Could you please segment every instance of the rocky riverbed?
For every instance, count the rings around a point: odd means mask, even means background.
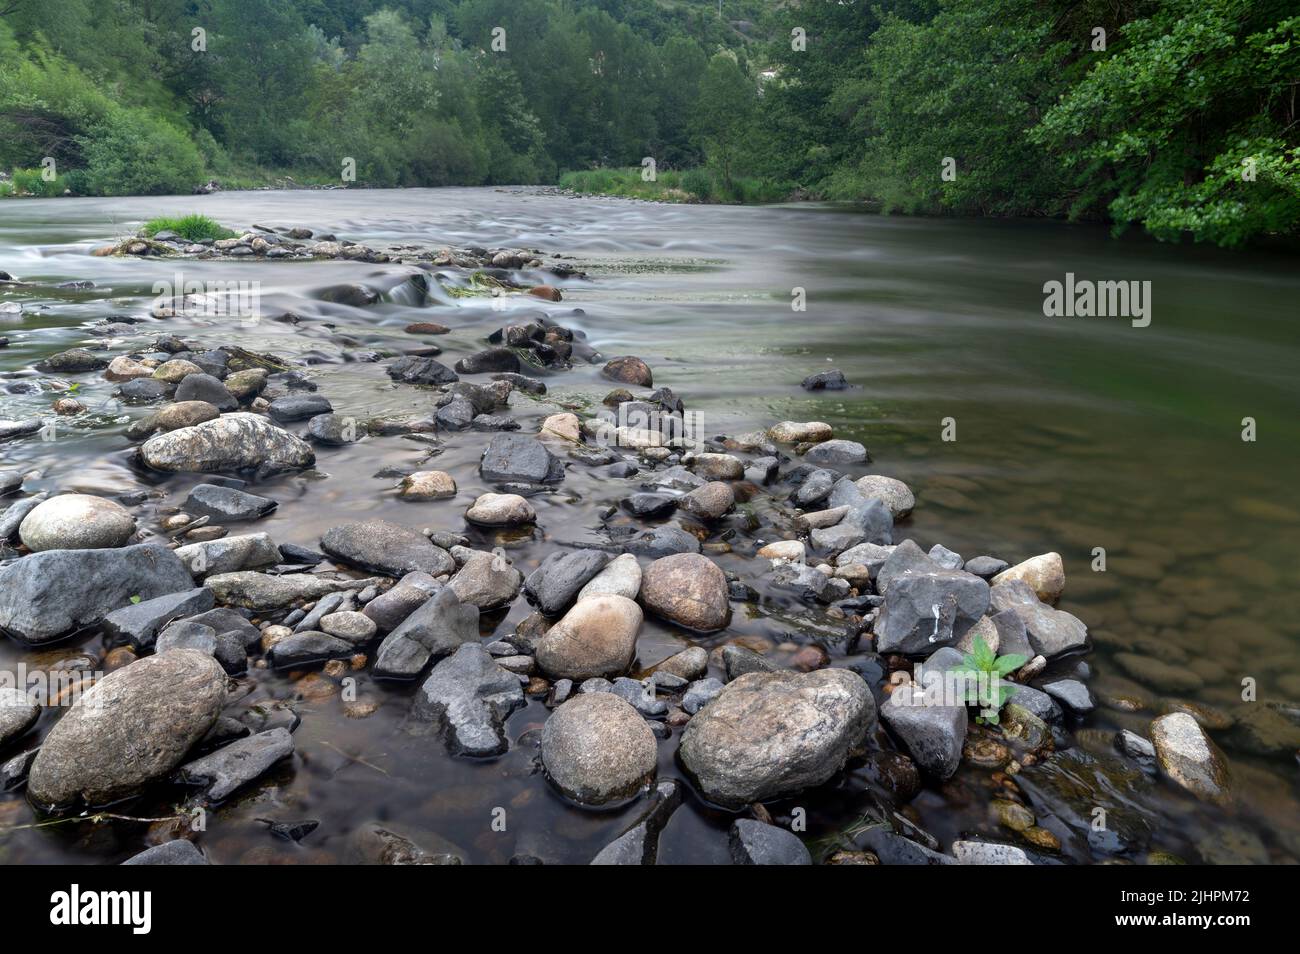
[[[17,860],[31,849],[18,833],[39,820],[58,821],[65,851],[82,860],[176,863],[302,862],[643,864],[683,859],[758,864],[995,864],[1269,860],[1269,849],[1245,837],[1194,856],[1164,828],[1172,816],[1241,810],[1241,783],[1221,746],[1282,757],[1298,748],[1295,708],[1258,706],[1247,718],[1200,702],[1155,703],[1139,683],[1189,693],[1204,679],[1172,653],[1119,660],[1134,682],[1094,679],[1088,619],[1059,607],[1077,572],[1057,552],[957,551],[913,532],[914,515],[935,503],[911,488],[906,467],[877,468],[867,444],[812,416],[733,434],[699,429],[689,390],[664,386],[654,358],[611,351],[566,298],[590,284],[581,262],[546,269],[554,255],[510,248],[391,253],[342,244],[324,254],[382,267],[373,280],[329,287],[318,300],[347,310],[347,330],[325,317],[297,315],[317,354],[283,354],[252,347],[227,323],[185,323],[187,306],[91,320],[86,343],[46,355],[16,381],[49,398],[48,411],[0,422],[5,447],[35,445],[64,422],[106,435],[136,486],[98,491],[72,470],[0,471],[0,627],[35,671],[88,673],[58,700],[11,699],[4,709],[2,833]],[[1016,660],[996,724],[961,698],[926,699],[922,677],[957,671],[979,646]],[[321,259],[307,227],[252,228],[227,247],[116,244],[114,255]],[[871,385],[829,367],[788,386],[813,409]],[[377,344],[357,339],[369,307],[397,302],[427,307]],[[365,367],[387,410],[330,389],[334,361]],[[509,303],[460,316],[438,288]],[[394,792],[423,806],[394,824],[373,807]],[[1125,728],[1093,728],[1098,708],[1127,713]],[[356,515],[321,525],[313,500]],[[928,830],[936,806],[946,806],[954,822]],[[75,819],[88,808],[120,817],[93,823]],[[326,807],[317,793],[345,786]],[[659,851],[666,830],[680,847]]]

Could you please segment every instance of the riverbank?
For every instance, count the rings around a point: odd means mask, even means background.
[[[1114,342],[1158,343],[1162,327],[1197,337],[1158,260],[1169,250],[1143,247],[1162,306],[1149,329],[1077,324],[1051,331],[1051,347],[1026,352],[1042,313],[1014,325],[1019,351],[975,346],[1001,339],[978,315],[948,322],[932,300],[936,272],[921,256],[985,255],[1019,234],[979,231],[978,242],[911,231],[936,224],[820,211],[576,202],[490,190],[402,194],[399,208],[375,193],[326,193],[312,198],[312,215],[290,216],[301,196],[213,196],[217,222],[273,228],[275,241],[308,246],[323,233],[411,263],[267,257],[256,229],[243,241],[250,254],[86,255],[109,231],[80,232],[41,257],[15,247],[11,232],[0,265],[26,281],[4,300],[22,299],[1,385],[14,420],[50,417],[54,400],[83,405],[55,427],[56,440],[17,438],[4,446],[27,476],[14,503],[68,491],[113,501],[169,552],[206,553],[205,589],[259,630],[243,644],[245,672],[221,714],[252,727],[259,739],[291,711],[292,755],[281,755],[212,811],[199,851],[214,861],[253,860],[288,852],[324,861],[348,856],[358,842],[373,844],[369,821],[356,813],[358,803],[388,817],[394,852],[504,862],[516,855],[586,862],[645,820],[662,859],[728,860],[734,823],[775,824],[800,839],[814,860],[949,859],[990,851],[967,842],[1007,842],[1033,860],[1226,859],[1228,850],[1287,857],[1287,801],[1260,750],[1265,715],[1234,701],[1223,654],[1195,640],[1232,625],[1233,612],[1247,614],[1252,654],[1271,653],[1260,699],[1278,703],[1295,668],[1266,622],[1274,591],[1246,555],[1266,556],[1272,538],[1245,501],[1268,496],[1265,442],[1247,470],[1229,467],[1235,492],[1210,510],[1169,496],[1157,464],[1129,451],[1150,440],[1099,397],[1077,403],[1058,385],[1031,406],[1005,399],[1007,384],[1027,387],[1026,372],[1056,380],[1056,362],[1087,369],[1078,351],[1084,336],[1112,356]],[[962,554],[921,575],[977,590],[982,552],[1012,563],[1039,553],[1054,580],[1058,552],[1066,586],[1053,606],[1034,592],[1033,621],[1086,625],[1093,652],[1053,659],[1052,667],[1030,681],[1081,683],[1088,695],[1057,702],[1049,756],[1026,765],[1017,721],[974,725],[977,708],[967,709],[966,744],[948,781],[908,745],[889,714],[891,677],[931,653],[892,649],[884,566],[895,554],[917,567]],[[841,718],[868,733],[827,731],[819,765],[835,765],[846,743],[843,769],[762,804],[770,817],[731,807],[742,779],[708,774],[710,702],[692,715],[685,704],[693,681],[714,680],[739,695],[738,666],[757,657],[782,675],[745,705],[767,706],[789,680],[826,679]],[[496,721],[449,732],[434,700],[425,705],[440,649],[411,677],[398,681],[382,670],[409,665],[413,648],[348,615],[375,616],[408,574],[383,560],[408,545],[436,562],[417,570],[461,593],[475,580],[476,640],[524,693],[516,709],[513,690],[486,693],[509,712]],[[547,728],[564,706],[592,695],[559,669],[579,649],[608,651],[605,678],[654,737],[653,794],[600,812],[577,810],[561,761],[547,762]],[[1142,769],[1137,776],[1114,740],[1124,730],[1154,741],[1152,724],[1192,702],[1240,785],[1231,822],[1213,800],[1204,802]],[[499,243],[493,233],[529,236],[541,252],[512,256],[516,282],[553,284],[563,303],[490,293],[459,298],[443,293],[457,267],[418,261],[455,236],[454,248],[477,245],[494,259],[520,243]],[[150,315],[149,285],[178,266],[200,279],[260,281],[265,309],[260,321],[239,323],[186,308]],[[337,660],[310,664],[260,638],[295,611],[267,606],[295,587],[332,585],[344,618],[300,629],[349,643]],[[164,471],[196,447],[184,429],[238,425],[225,440],[202,443],[211,450],[269,443],[279,456],[262,473]],[[899,545],[862,581],[854,560],[819,547],[855,532],[884,533],[884,514],[852,507],[836,515],[829,495],[890,491],[892,543],[855,543],[861,555]],[[550,731],[562,754],[593,725],[616,732],[637,780],[649,756],[636,724],[603,711],[564,721]],[[69,665],[75,646],[95,670],[133,644],[89,634],[8,658],[34,666]],[[920,404],[912,384],[938,381],[955,354],[978,362],[961,407],[941,395]],[[568,577],[608,573],[623,589],[608,595],[619,611],[567,618],[597,593],[569,602]],[[1196,453],[1178,422],[1192,407],[1151,421],[1172,464]],[[131,813],[162,818],[175,802],[168,779],[151,783]],[[1060,233],[1035,229],[1031,244],[1054,263],[1079,255]],[[635,693],[619,679],[642,681],[668,659],[698,665],[683,685],[661,675]],[[99,858],[121,858],[150,843],[124,822]],[[698,447],[660,447],[645,432],[697,424]],[[789,304],[772,296],[801,280],[811,308],[791,328]],[[185,211],[183,200],[114,207],[126,219]],[[1101,804],[1117,830],[1113,841],[1090,836],[1086,807]],[[444,669],[432,692],[474,684],[466,659]],[[277,840],[257,816],[286,827],[319,822],[299,843]],[[429,607],[448,640],[468,632],[457,612]],[[493,450],[505,437],[527,449],[528,475]],[[916,307],[904,324],[886,320],[902,282]],[[540,272],[557,251],[590,280]],[[584,636],[542,649],[541,622]],[[1216,595],[1247,601],[1238,611],[1210,602],[1198,577],[1217,581]],[[36,858],[50,845],[10,833],[11,850]],[[196,423],[178,396],[218,407],[218,417]],[[1185,615],[1153,645],[1152,613]],[[163,394],[130,404],[116,392],[161,383]],[[506,750],[484,762],[454,754],[456,744]],[[506,810],[506,832],[495,832],[480,817],[489,805]],[[685,555],[690,581],[653,585]],[[612,597],[632,592],[630,555],[642,575],[632,598],[639,613]],[[899,361],[900,349],[925,326],[925,349]],[[864,298],[861,282],[888,273],[892,285]],[[1251,390],[1263,421],[1276,419],[1266,392]],[[1108,574],[1090,568],[1092,546],[1109,551]],[[143,647],[106,678],[157,657]],[[1179,582],[1167,588],[1141,575],[1149,564]],[[327,289],[358,285],[375,293],[342,300]],[[978,274],[1042,280],[979,262]],[[939,440],[939,423],[954,416],[959,440]],[[874,719],[844,674],[870,689]],[[564,677],[572,695],[556,707],[551,694]],[[1095,775],[1097,787],[1072,791],[1068,780]],[[1116,536],[1116,507],[1137,508]],[[691,553],[638,552],[639,546],[687,547]],[[228,580],[222,560],[251,559]],[[236,666],[239,654],[225,639],[220,659]],[[887,257],[864,271],[861,249]],[[1160,397],[1171,401],[1170,374],[1161,375]],[[311,808],[267,813],[268,802]],[[622,670],[629,633],[636,658]],[[386,539],[369,558],[355,549]]]

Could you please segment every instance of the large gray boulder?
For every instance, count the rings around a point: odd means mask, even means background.
[[[251,413],[242,412],[223,415],[217,419],[154,436],[140,447],[141,462],[152,469],[171,472],[210,472],[250,469],[274,472],[307,468],[315,463],[315,457],[310,445],[262,417]]]
[[[851,750],[862,744],[876,719],[876,704],[863,678],[850,670],[825,669],[809,673],[783,671],[745,674],[731,682],[690,721],[683,735],[678,756],[707,799],[729,808],[784,797],[824,783],[843,767]]]
[[[955,643],[985,614],[990,604],[989,586],[985,580],[964,571],[940,567],[908,539],[897,546],[878,574],[878,587],[886,599],[874,626],[878,651],[928,655],[937,648]]]
[[[401,577],[413,571],[422,571],[434,577],[455,571],[455,563],[450,554],[434,544],[420,532],[388,521],[376,519],[336,526],[327,531],[321,541],[322,549],[331,557],[360,568],[394,577]]]
[[[734,822],[730,831],[729,844],[733,863],[740,865],[790,865],[803,866],[812,864],[810,853],[798,836],[787,830],[753,819],[739,819]]]
[[[193,581],[180,559],[170,550],[158,544],[143,544],[113,549],[75,550],[51,550],[26,557],[0,569],[0,629],[25,642],[42,643],[101,622],[109,613],[132,604],[133,598],[144,601],[165,595],[193,589]]]
[[[81,803],[91,806],[104,805],[138,793],[146,785],[168,775],[179,765],[190,748],[207,733],[219,715],[226,696],[226,673],[212,656],[194,649],[180,649],[141,659],[108,674],[82,695],[48,733],[33,763],[28,783],[28,797],[41,808],[62,808]]]
[[[417,692],[411,713],[415,720],[429,723],[439,729],[451,753],[480,757],[502,754],[509,748],[504,726],[506,718],[516,709],[525,706],[523,690],[516,676],[499,666],[479,643],[466,643],[436,666]]]

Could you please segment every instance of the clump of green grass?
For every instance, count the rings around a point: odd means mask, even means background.
[[[140,231],[143,235],[151,238],[160,232],[171,231],[192,242],[207,239],[216,240],[236,237],[237,233],[233,232],[207,216],[195,213],[180,217],[158,217],[147,222]]]

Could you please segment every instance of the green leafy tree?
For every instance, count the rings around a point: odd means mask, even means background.
[[[742,72],[735,58],[723,51],[711,58],[700,83],[695,109],[695,124],[709,164],[719,176],[724,189],[730,192],[734,187],[734,178],[749,153],[749,140],[753,136],[758,104],[756,87],[751,79]]]

